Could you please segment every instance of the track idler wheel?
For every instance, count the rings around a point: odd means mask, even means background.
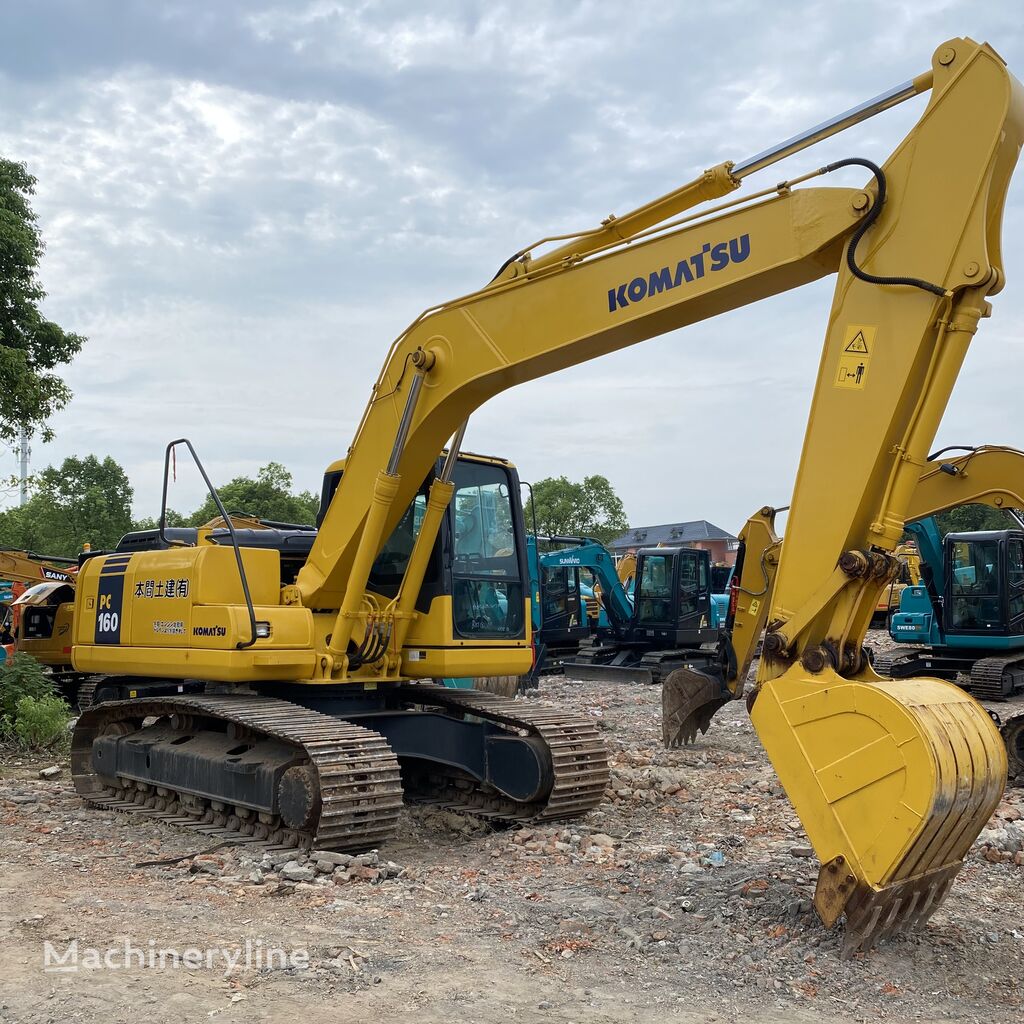
[[[870,946],[887,935],[923,924],[942,902],[967,853],[998,804],[1006,778],[1006,755],[1002,737],[982,707],[956,686],[936,679],[918,678],[896,682],[874,678],[847,680],[829,669],[813,675],[797,663],[782,676],[762,683],[750,718],[822,864],[814,905],[827,927],[846,914],[845,954]]]
[[[317,774],[311,765],[292,766],[284,772],[278,784],[279,809],[282,821],[291,829],[299,831],[311,829],[319,817],[321,806],[321,796]]]
[[[695,742],[698,732],[705,734],[716,711],[733,698],[718,675],[684,667],[673,670],[664,680],[662,692],[662,714],[663,742],[666,747],[674,747]]]

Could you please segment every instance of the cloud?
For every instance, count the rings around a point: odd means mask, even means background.
[[[163,444],[173,436],[191,435],[217,481],[277,460],[289,465],[298,485],[316,490],[322,467],[345,451],[391,339],[424,308],[485,284],[505,257],[536,237],[589,227],[668,191],[721,159],[741,159],[925,69],[935,44],[970,24],[977,37],[989,36],[1012,67],[1024,68],[1024,34],[1015,13],[960,2],[863,3],[852,33],[848,10],[809,0],[771,11],[752,0],[726,0],[710,8],[639,0],[627,6],[600,2],[388,3],[130,3],[45,0],[0,11],[4,51],[0,154],[25,161],[40,180],[36,204],[47,245],[43,274],[49,315],[91,339],[67,374],[76,399],[54,422],[58,440],[32,451],[36,467],[89,451],[117,457],[133,480],[139,514],[151,514],[158,500]],[[604,472],[618,489],[635,524],[705,517],[733,530],[761,503],[789,501],[830,302],[832,282],[825,281],[510,390],[473,415],[467,445],[513,458],[526,478]],[[1021,185],[1013,184],[1004,239],[1010,283],[967,361],[936,443],[1024,442],[1014,386],[1024,337],[1024,305],[1013,283],[1021,274]],[[917,100],[773,168],[757,188],[842,155],[886,156],[919,114]],[[187,509],[201,500],[199,480],[183,471],[171,501]],[[856,169],[828,184],[861,184]],[[0,454],[0,474],[15,471],[13,456]]]

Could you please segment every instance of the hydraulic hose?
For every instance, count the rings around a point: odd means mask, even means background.
[[[872,274],[860,268],[856,261],[856,251],[858,244],[866,232],[879,216],[885,201],[887,189],[885,175],[881,168],[870,160],[855,157],[840,160],[822,167],[822,173],[829,173],[848,166],[860,166],[869,170],[876,179],[878,191],[877,199],[853,234],[846,250],[846,260],[851,273],[859,279],[872,284],[887,286],[906,286],[915,287],[944,298],[950,297],[947,289],[922,279],[908,276],[881,276]]]

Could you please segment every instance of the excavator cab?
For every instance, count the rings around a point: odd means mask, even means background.
[[[946,634],[955,635],[1024,637],[1024,531],[987,531],[946,535],[944,548],[946,592],[944,596]]]
[[[674,547],[640,549],[637,553],[638,563],[634,621],[630,631],[633,638],[653,641],[674,646],[691,645],[717,640],[717,633],[710,628],[711,598],[711,572],[708,552],[697,549]]]

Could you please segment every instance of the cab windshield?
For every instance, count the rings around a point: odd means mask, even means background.
[[[995,539],[954,541],[951,546],[951,567],[952,623],[955,628],[971,630],[991,629],[1001,624],[1002,618],[999,584],[999,541]]]

